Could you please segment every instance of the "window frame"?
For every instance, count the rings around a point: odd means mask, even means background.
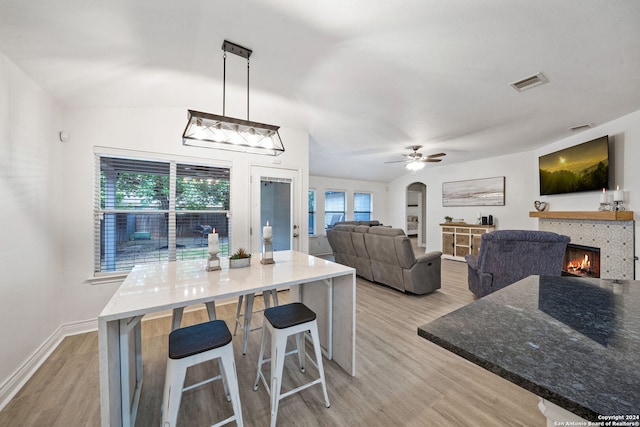
[[[354,218],[355,221],[361,220],[364,221],[371,221],[373,218],[373,193],[368,191],[354,191],[353,196]],[[359,211],[355,209],[357,208],[356,197],[360,194],[369,196],[369,209],[366,211]],[[367,220],[358,219],[357,216],[358,213],[368,213],[369,219]]]
[[[208,215],[225,215],[227,220],[228,234],[228,248],[231,248],[232,232],[231,212],[233,204],[232,179],[233,171],[230,162],[218,161],[204,161],[200,158],[152,153],[96,147],[94,151],[95,166],[93,224],[94,228],[93,245],[93,278],[96,283],[114,277],[126,276],[132,269],[122,269],[104,270],[101,258],[101,242],[103,238],[100,225],[104,214],[115,213],[142,214],[150,214],[167,215],[167,255],[157,260],[140,262],[140,264],[153,264],[159,262],[173,261],[177,259],[183,259],[176,251],[176,246],[178,223],[178,217],[183,214]],[[144,162],[166,163],[169,167],[169,209],[130,209],[126,210],[116,209],[108,209],[101,206],[101,158],[108,158]],[[177,195],[176,190],[177,169],[179,165],[199,167],[227,169],[228,179],[228,209],[186,209],[176,206]],[[197,255],[191,259],[203,259],[208,256],[205,243],[203,247],[202,256]]]
[[[327,215],[331,214],[333,215],[338,214],[342,214],[342,219],[336,222],[342,221],[346,221],[347,207],[347,192],[344,190],[333,190],[327,189],[324,193],[325,198],[324,203],[324,209],[325,207],[324,216],[324,229],[326,230],[330,228],[334,224],[330,224],[327,220]],[[327,194],[331,193],[341,193],[343,201],[343,211],[331,210],[327,210]]]

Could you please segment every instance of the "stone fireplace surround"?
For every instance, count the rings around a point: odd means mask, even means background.
[[[572,243],[585,246],[599,247],[601,251],[600,256],[600,274],[602,279],[626,279],[633,280],[635,276],[635,270],[634,227],[633,212],[625,211],[621,212],[530,212],[530,217],[539,217],[538,229],[542,231],[549,231],[570,236]]]

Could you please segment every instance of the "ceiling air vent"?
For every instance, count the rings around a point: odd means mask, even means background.
[[[569,130],[574,132],[577,131],[583,130],[589,128],[593,127],[592,126],[591,124],[582,124],[580,125],[574,126],[569,128]]]
[[[511,83],[511,86],[518,91],[521,92],[525,90],[533,88],[549,82],[548,78],[541,72],[534,75],[513,83]]]

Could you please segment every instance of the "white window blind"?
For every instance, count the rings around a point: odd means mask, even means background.
[[[162,261],[203,258],[207,256],[207,236],[215,228],[219,235],[221,255],[227,255],[231,230],[229,215],[230,188],[229,183],[230,169],[226,168],[170,162],[96,155],[95,219],[94,266],[95,273],[105,273],[131,270],[135,265]]]
[[[345,193],[340,191],[325,191],[325,229],[326,229],[332,226],[337,222],[345,220],[346,204]]]
[[[367,221],[371,220],[372,212],[372,197],[371,193],[360,193],[356,192],[354,195],[354,220],[359,221]]]

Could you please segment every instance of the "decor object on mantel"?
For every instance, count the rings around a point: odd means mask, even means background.
[[[244,248],[239,248],[234,254],[230,256],[229,261],[229,268],[236,268],[249,267],[251,259],[251,254],[247,252]]]
[[[611,205],[609,202],[609,198],[605,188],[602,188],[602,193],[600,197],[600,202],[599,206],[598,211],[610,211],[611,209]]]
[[[542,212],[547,210],[549,206],[547,202],[543,202],[539,201],[535,200],[537,201],[534,201],[534,206],[538,212]]]
[[[276,156],[284,153],[284,147],[278,131],[280,126],[271,125],[249,121],[249,58],[252,54],[252,50],[225,40],[222,46],[224,53],[223,96],[223,111],[222,116],[198,111],[188,110],[188,122],[183,133],[183,145],[202,147]],[[226,80],[226,56],[227,52],[240,56],[247,59],[247,119],[244,120],[225,116]]]
[[[616,188],[616,191],[614,191],[612,211],[625,211],[624,202],[624,193],[623,191],[619,189],[619,184]]]

